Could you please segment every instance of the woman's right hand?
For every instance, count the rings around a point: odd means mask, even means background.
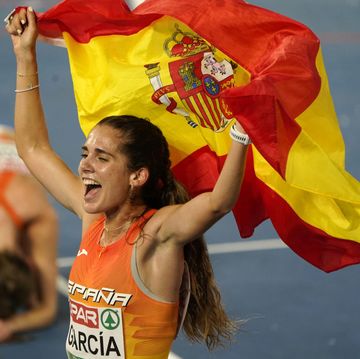
[[[32,8],[28,7],[29,8],[22,8],[18,13],[14,13],[10,18],[6,25],[6,29],[10,35],[13,45],[15,55],[18,60],[24,59],[30,55],[35,55],[36,41],[38,34],[38,32],[36,20],[36,16]]]

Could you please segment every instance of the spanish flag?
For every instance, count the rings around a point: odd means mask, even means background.
[[[233,211],[242,237],[250,237],[261,222],[269,218],[281,239],[300,256],[317,267],[327,272],[360,262],[360,184],[345,169],[345,149],[331,97],[319,41],[315,34],[304,25],[281,15],[239,0],[146,0],[132,11],[123,0],[66,0],[39,16],[40,35],[53,42],[64,43],[68,51],[80,123],[85,135],[101,119],[109,115],[128,114],[147,118],[162,129],[170,145],[174,173],[193,195],[212,189],[220,171],[229,147],[229,130],[235,119],[241,123],[253,141],[247,157],[246,170],[239,200]]]

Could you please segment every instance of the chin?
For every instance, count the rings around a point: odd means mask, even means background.
[[[94,204],[84,203],[83,206],[84,211],[88,214],[96,214],[102,212],[101,209],[100,209]]]

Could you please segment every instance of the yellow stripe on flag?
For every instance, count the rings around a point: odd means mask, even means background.
[[[322,84],[320,92],[315,100],[296,120],[302,128],[302,131],[290,149],[288,156],[286,172],[286,181],[292,186],[311,192],[356,204],[360,204],[360,189],[359,182],[346,171],[344,166],[345,152],[344,144],[333,105],[330,93],[322,57],[320,50],[317,59],[317,68],[322,79]]]
[[[254,147],[254,165],[256,176],[275,192],[280,195],[304,222],[324,231],[324,232],[333,237],[351,240],[360,243],[360,205],[349,202],[342,201],[326,196],[306,191],[296,188],[284,181],[278,173],[272,168]]]
[[[254,165],[256,176],[284,199],[303,221],[317,228],[334,237],[360,242],[360,189],[359,182],[344,169],[344,145],[331,98],[325,70],[320,50],[317,59],[317,67],[322,79],[321,89],[315,101],[296,119],[302,128],[302,130],[289,151],[286,172],[286,181],[281,177],[254,147]]]

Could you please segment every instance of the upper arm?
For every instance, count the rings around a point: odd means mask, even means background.
[[[246,152],[246,147],[239,143],[233,141],[223,167],[212,191],[205,193],[199,195],[182,205],[176,206],[172,209],[167,209],[167,215],[165,215],[159,233],[159,240],[173,240],[177,243],[183,244],[199,237],[217,221],[231,210],[234,206],[239,195],[244,171]]]
[[[183,245],[197,238],[202,235],[215,223],[227,213],[227,212],[220,211],[213,206],[211,202],[211,193],[203,193],[184,204],[165,207],[159,211],[160,216],[162,216],[161,223],[157,236],[160,241],[172,241],[175,243]]]
[[[26,152],[22,157],[27,166],[31,172],[38,180],[57,201],[65,207],[75,213],[81,218],[83,214],[82,203],[82,185],[79,177],[75,175],[59,156],[54,152],[50,146],[45,146],[47,147],[35,148]]]

